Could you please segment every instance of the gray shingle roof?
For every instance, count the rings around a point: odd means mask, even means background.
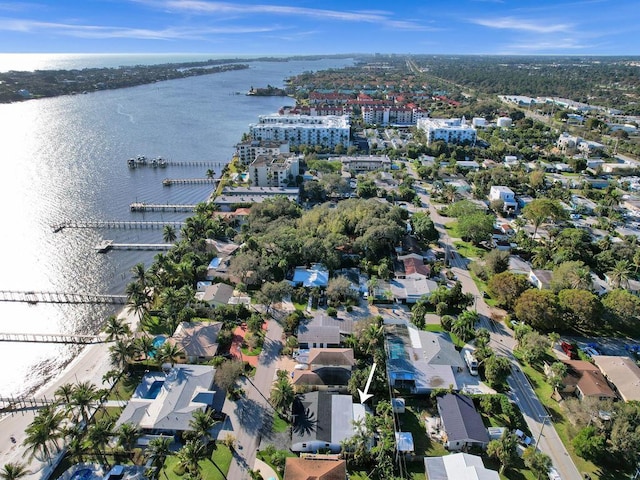
[[[489,443],[489,438],[488,433],[480,415],[476,410],[472,400],[467,396],[459,394],[447,394],[437,399],[438,408],[447,437],[450,442],[470,440],[474,442]]]

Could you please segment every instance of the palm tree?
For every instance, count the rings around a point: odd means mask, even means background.
[[[107,333],[107,341],[119,340],[123,337],[129,336],[132,333],[129,325],[125,321],[125,320],[114,315],[110,315],[107,319],[106,325],[104,329],[105,333]]]
[[[295,393],[293,388],[288,379],[289,378],[282,378],[277,380],[272,389],[270,397],[272,403],[275,408],[281,411],[286,415],[290,409],[295,397]]]
[[[504,473],[505,469],[512,465],[517,459],[517,437],[512,433],[506,433],[499,439],[497,439],[490,442],[487,447],[487,454],[492,457],[498,460],[501,464],[499,472],[501,475]]]
[[[95,385],[87,381],[88,382],[81,382],[75,385],[72,393],[71,400],[72,405],[77,408],[79,414],[82,418],[84,426],[88,426],[89,410],[92,404],[97,398],[98,393]]]
[[[125,452],[131,452],[135,446],[139,437],[141,433],[139,428],[135,425],[131,423],[124,423],[119,426],[116,433],[118,440],[118,444],[122,447]]]
[[[89,444],[94,450],[95,454],[102,457],[104,465],[109,465],[106,456],[105,449],[112,436],[111,429],[113,425],[113,420],[107,417],[103,417],[94,424],[90,426],[87,432],[87,440]]]
[[[51,460],[51,446],[58,450],[58,441],[62,436],[62,424],[64,417],[62,413],[58,411],[56,406],[50,405],[41,409],[36,416],[31,424],[25,429],[26,437],[22,444],[31,452],[31,456],[35,456],[39,453],[42,459]]]
[[[154,348],[153,344],[153,340],[150,336],[146,335],[141,335],[134,340],[133,345],[133,349],[136,356],[142,355],[146,361],[149,354]]]
[[[200,478],[200,472],[201,468],[199,464],[200,461],[206,458],[207,454],[206,448],[204,444],[196,439],[188,442],[177,452],[178,461],[178,465],[187,472],[193,475],[197,478]]]
[[[607,275],[609,279],[609,283],[615,288],[621,288],[628,285],[629,278],[631,274],[631,266],[628,260],[618,260],[611,271],[607,272]]]
[[[0,472],[0,479],[5,480],[17,480],[28,475],[32,473],[23,463],[15,462],[17,463],[9,463],[5,464]]]
[[[132,342],[127,340],[117,340],[114,344],[109,347],[110,356],[110,360],[113,365],[122,369],[125,370],[128,365],[128,363],[132,356],[133,352]]]
[[[157,479],[160,468],[163,466],[166,459],[170,452],[170,447],[173,440],[171,437],[156,437],[150,441],[145,453],[147,459],[156,467],[155,470],[154,477]]]
[[[207,169],[206,174],[206,178],[211,179],[213,179],[215,176],[215,171],[212,169]]]
[[[118,370],[114,369],[108,371],[104,374],[102,378],[103,384],[111,384],[111,388],[116,384],[122,374],[122,372]]]
[[[165,243],[173,243],[176,241],[177,237],[177,233],[175,227],[171,225],[165,225],[163,228],[163,239]]]
[[[141,317],[142,317],[148,313],[148,305],[151,300],[150,294],[145,287],[136,282],[130,282],[125,289],[125,293],[127,296],[127,307],[130,312],[134,312]]]
[[[171,363],[171,367],[173,368],[174,364],[182,357],[183,353],[182,349],[172,342],[167,341],[155,352],[155,357],[157,361],[161,366],[163,363]]]
[[[141,285],[142,287],[146,288],[148,283],[148,278],[146,268],[144,263],[140,262],[131,267],[131,272],[135,281]]]
[[[189,426],[193,431],[197,438],[201,439],[207,445],[211,439],[211,435],[210,431],[218,421],[213,418],[213,410],[204,411],[200,410],[195,410],[192,415],[192,418],[189,422]]]
[[[64,408],[68,410],[71,408],[72,401],[71,400],[74,388],[73,384],[67,383],[62,385],[55,390],[54,395],[58,403],[62,405],[64,402]]]

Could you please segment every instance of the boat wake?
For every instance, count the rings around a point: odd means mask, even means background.
[[[133,115],[128,113],[124,111],[124,108],[122,104],[118,104],[117,107],[117,113],[124,116],[128,117],[130,122],[133,123],[135,123]]]

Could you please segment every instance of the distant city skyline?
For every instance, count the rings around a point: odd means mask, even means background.
[[[0,0],[0,53],[209,53],[221,55],[270,55],[369,53],[553,55],[640,55],[640,10],[636,1],[588,0],[579,1],[531,0],[462,0],[449,2],[422,0],[387,2],[376,0],[323,1],[295,0],[236,1],[222,2],[203,0]]]

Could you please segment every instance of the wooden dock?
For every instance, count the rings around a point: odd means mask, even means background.
[[[185,222],[179,221],[125,221],[113,220],[111,221],[65,221],[51,225],[53,232],[57,233],[65,229],[161,229],[168,225],[178,230],[182,228]]]
[[[139,202],[135,202],[130,204],[130,208],[131,212],[163,211],[184,212],[193,212],[197,206],[194,204],[154,204]]]
[[[0,290],[0,302],[20,302],[32,304],[43,303],[72,304],[127,304],[127,295],[101,295],[80,293],[45,291],[22,291]]]
[[[204,185],[208,184],[215,185],[220,181],[220,179],[210,178],[185,178],[177,179],[165,178],[163,181],[163,186],[180,185]]]
[[[94,247],[98,253],[106,253],[111,250],[155,250],[162,251],[169,250],[174,244],[144,244],[116,243],[112,240],[104,240]]]
[[[50,399],[44,397],[40,398],[32,397],[15,397],[0,397],[0,412],[5,413],[23,410],[42,408],[49,405],[55,404],[56,400],[52,398]]]
[[[34,343],[45,343],[68,344],[80,344],[84,345],[89,344],[105,343],[107,338],[100,335],[84,335],[48,334],[26,333],[0,333],[0,342]]]

